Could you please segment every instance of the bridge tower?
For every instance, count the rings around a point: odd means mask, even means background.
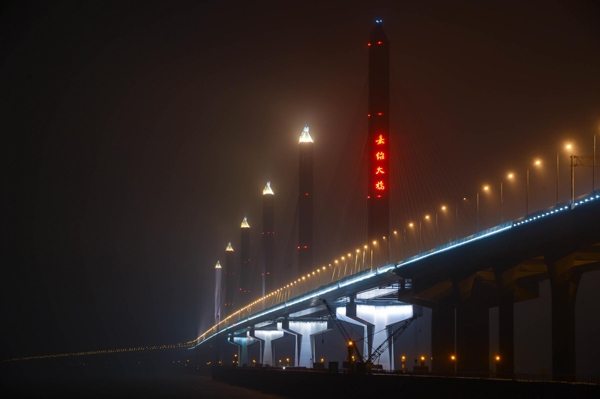
[[[214,313],[215,319],[215,325],[221,321],[222,299],[222,268],[218,260],[215,269],[215,309]]]
[[[249,303],[250,296],[251,274],[250,244],[250,226],[245,216],[241,225],[240,264],[240,276],[238,292],[239,294],[239,303],[243,306]]]
[[[300,275],[305,275],[312,271],[313,267],[313,214],[314,210],[313,205],[313,141],[309,133],[309,127],[305,126],[299,140],[299,184],[298,203],[299,239],[298,243],[299,257],[299,271]]]
[[[232,247],[231,242],[229,242],[226,249],[225,260],[225,273],[224,284],[225,288],[224,303],[224,314],[226,318],[233,313],[234,297],[236,289],[235,278],[234,250]]]
[[[368,44],[369,62],[368,139],[367,151],[368,161],[368,234],[370,245],[374,245],[376,257],[379,261],[389,263],[389,248],[387,244],[389,240],[389,199],[390,189],[389,185],[390,163],[390,154],[389,103],[390,94],[389,87],[389,71],[390,67],[389,42],[381,26],[381,20],[377,20]],[[382,238],[386,237],[387,241]]]
[[[262,296],[273,291],[273,281],[274,251],[274,193],[268,181],[263,191],[263,229],[262,234],[263,238],[264,258],[262,274]]]

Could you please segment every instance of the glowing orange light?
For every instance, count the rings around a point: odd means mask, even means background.
[[[378,168],[377,166],[376,174],[385,174],[384,169],[383,171],[383,167],[379,166]]]
[[[376,153],[376,159],[379,160],[383,160],[385,159],[385,155],[383,151],[382,153],[381,151]]]
[[[368,46],[371,46],[371,43],[368,43]]]
[[[378,41],[378,44],[382,44],[382,42],[380,41]]]
[[[380,181],[376,183],[375,188],[378,190],[384,190],[385,188],[383,181]]]
[[[379,145],[384,144],[385,142],[385,141],[382,135],[380,134],[378,139],[376,140],[376,144]]]

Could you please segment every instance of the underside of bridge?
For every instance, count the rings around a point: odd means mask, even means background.
[[[487,373],[490,368],[489,359],[489,309],[497,306],[499,310],[499,357],[503,360],[497,364],[499,375],[514,375],[514,303],[539,298],[539,283],[548,279],[551,287],[552,309],[552,371],[555,376],[575,375],[575,301],[579,282],[583,273],[600,269],[600,243],[581,246],[574,251],[568,246],[548,246],[544,255],[517,262],[508,259],[492,260],[471,275],[453,276],[430,285],[427,280],[409,280],[410,288],[399,289],[398,296],[399,301],[425,306],[432,309],[432,370],[440,372],[450,372]]]

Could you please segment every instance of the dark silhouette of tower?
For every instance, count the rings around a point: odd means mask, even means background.
[[[369,62],[369,93],[368,116],[368,143],[367,147],[368,155],[368,232],[369,242],[375,255],[376,263],[388,262],[389,254],[389,185],[390,163],[389,128],[389,65],[390,61],[388,40],[381,26],[381,20],[377,20],[368,44]]]
[[[310,273],[313,268],[313,141],[309,133],[309,127],[306,125],[299,139],[299,195],[298,201],[299,223],[299,241],[298,245],[299,255],[299,271],[301,276]]]
[[[235,271],[236,267],[234,261],[234,251],[230,242],[226,249],[225,260],[225,276],[224,280],[225,290],[224,288],[225,293],[224,308],[223,312],[226,317],[233,313],[234,299],[236,288],[236,284],[235,279],[236,275]]]
[[[274,243],[274,193],[270,186],[270,182],[267,182],[263,192],[263,228],[262,235],[263,237],[264,259],[262,275],[262,296],[273,291]]]
[[[246,306],[250,301],[251,270],[250,257],[250,227],[246,217],[244,217],[241,227],[240,263],[239,295],[239,306]]]

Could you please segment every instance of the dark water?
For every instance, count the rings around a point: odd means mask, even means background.
[[[140,375],[124,377],[114,376],[90,376],[78,377],[56,376],[49,378],[43,375],[39,378],[2,376],[1,384],[4,398],[76,398],[80,399],[95,398],[255,398],[280,398],[276,396],[263,394],[257,391],[233,386],[214,381],[209,376],[166,374]]]

